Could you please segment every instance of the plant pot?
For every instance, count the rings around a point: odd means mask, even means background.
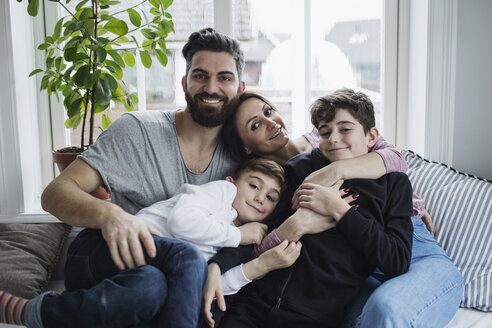
[[[52,158],[53,162],[57,165],[59,172],[61,172],[72,163],[81,152],[81,151],[74,152],[75,147],[69,147],[67,148],[63,148],[60,150],[56,150],[52,151]],[[98,187],[97,189],[90,193],[93,196],[103,200],[110,200],[110,194],[106,192],[106,190],[102,187]],[[68,151],[67,150],[68,148],[72,148]]]

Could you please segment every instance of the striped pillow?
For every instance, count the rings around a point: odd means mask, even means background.
[[[401,151],[408,164],[408,175],[415,192],[423,198],[426,202],[427,209],[433,219],[435,226],[436,238],[463,274],[465,284],[461,307],[474,308],[484,311],[492,311],[492,185],[490,181],[463,173],[441,163],[426,160],[409,150]]]

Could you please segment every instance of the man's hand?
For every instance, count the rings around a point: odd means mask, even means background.
[[[431,234],[434,235],[434,226],[433,221],[429,213],[425,210],[424,214],[421,219],[423,219],[422,220],[426,226],[426,227]]]
[[[208,267],[208,275],[206,283],[203,291],[202,302],[202,307],[203,313],[207,322],[209,326],[213,328],[215,323],[211,310],[211,305],[214,298],[216,298],[218,307],[222,311],[226,310],[225,300],[223,295],[221,274],[219,266],[215,263],[211,263]]]
[[[257,244],[258,246],[266,235],[267,229],[267,225],[261,223],[255,222],[251,222],[242,225],[238,227],[241,233],[241,238],[240,245]]]
[[[336,227],[336,221],[332,218],[318,214],[310,209],[303,207],[301,207],[275,230],[279,240],[298,241],[304,234],[314,234]]]
[[[110,216],[102,220],[101,225],[102,234],[109,248],[111,256],[116,266],[121,270],[128,268],[132,268],[146,264],[142,245],[150,258],[156,257],[156,249],[152,234],[162,236],[162,234],[138,218],[121,210],[117,216]]]

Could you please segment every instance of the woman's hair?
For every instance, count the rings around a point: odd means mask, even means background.
[[[257,92],[246,91],[238,97],[239,98],[236,110],[226,121],[223,126],[221,130],[221,136],[225,146],[228,151],[233,158],[237,161],[242,161],[254,155],[247,155],[245,149],[244,144],[240,138],[239,135],[236,123],[237,111],[240,105],[247,100],[251,98],[255,98],[265,103],[274,110],[277,111],[276,107],[265,97]]]
[[[286,185],[285,172],[282,166],[272,160],[267,159],[258,157],[254,157],[242,162],[237,168],[234,174],[234,178],[237,179],[243,174],[247,172],[253,172],[255,171],[260,172],[276,180],[280,187],[282,192],[286,189]]]
[[[311,106],[310,110],[311,114],[311,123],[318,129],[321,122],[328,122],[332,121],[338,109],[345,109],[361,124],[366,134],[368,133],[371,128],[375,126],[375,118],[373,104],[367,95],[361,92],[356,92],[351,89],[339,89],[328,95],[317,99]]]

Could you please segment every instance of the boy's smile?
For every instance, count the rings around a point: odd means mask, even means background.
[[[338,160],[354,158],[367,153],[376,141],[379,135],[376,128],[373,127],[366,135],[363,127],[352,115],[347,109],[338,109],[332,121],[328,122],[322,122],[319,126],[320,142],[319,147],[323,155],[332,162]]]

